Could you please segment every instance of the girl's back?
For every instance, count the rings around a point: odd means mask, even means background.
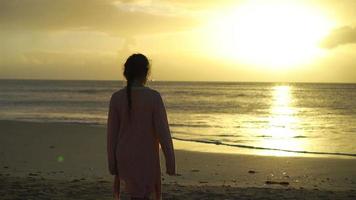
[[[130,96],[131,94],[131,107],[128,106],[127,89],[126,87],[113,94],[110,101],[110,105],[108,121],[108,147],[113,147],[108,149],[108,151],[113,150],[111,160],[109,152],[109,167],[112,174],[117,174],[120,179],[124,182],[125,188],[124,190],[132,196],[142,197],[150,193],[155,192],[158,200],[160,193],[160,177],[159,142],[166,157],[166,169],[175,171],[174,151],[165,109],[161,96],[158,92],[147,87],[131,87]],[[117,131],[117,136],[114,135]]]

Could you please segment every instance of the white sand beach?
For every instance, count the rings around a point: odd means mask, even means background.
[[[106,155],[106,128],[102,127],[78,124],[25,122],[9,121],[0,121],[0,193],[1,199],[111,199],[112,176],[108,174]],[[325,199],[356,199],[356,159],[352,158],[314,157],[282,157],[218,153],[209,153],[181,150],[176,150],[178,176],[170,177],[163,175],[163,199],[183,199],[187,200],[196,199]],[[184,142],[175,141],[175,145],[181,149]],[[161,171],[164,172],[164,164]]]

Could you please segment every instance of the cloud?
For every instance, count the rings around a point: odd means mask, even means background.
[[[132,35],[140,35],[161,32],[171,32],[188,29],[195,27],[199,22],[191,16],[186,15],[174,14],[172,7],[170,10],[168,5],[163,4],[159,6],[157,5],[143,4],[142,1],[137,2],[127,1],[101,0],[62,0],[58,1],[46,0],[28,0],[24,1],[12,0],[0,0],[0,30],[4,31],[13,30],[57,31],[60,30],[80,30],[104,32],[110,34],[125,36]]]
[[[322,42],[321,45],[323,48],[327,48],[330,49],[335,48],[339,46],[344,45],[355,43],[356,43],[356,27],[345,26],[333,30]]]
[[[114,52],[113,53],[107,52],[83,51],[73,51],[69,52],[57,51],[28,51],[9,55],[3,59],[0,60],[0,67],[23,67],[28,68],[41,67],[49,69],[60,68],[65,68],[88,67],[95,67],[112,66],[117,65],[117,59],[118,55]]]
[[[239,4],[244,2],[244,0],[225,0],[221,1],[211,0],[196,0],[192,1],[172,0],[168,0],[170,1],[164,0],[122,0],[117,3],[122,4],[120,3],[125,4],[128,6],[132,6],[145,7],[149,9],[158,10],[160,9],[158,8],[163,8],[167,10],[167,8],[173,8],[176,10],[173,12],[180,11],[189,11],[198,12],[204,10],[215,10],[219,8],[227,7]],[[151,8],[147,7],[150,6]]]
[[[2,60],[0,58],[0,72],[1,70],[0,78],[32,78],[59,79],[63,78],[68,79],[116,79],[121,76],[121,68],[118,67],[117,54],[113,53],[103,53],[87,51],[66,52],[58,51],[32,51],[30,52],[26,52],[19,54],[12,55],[10,60],[6,59]]]
[[[115,5],[120,9],[124,11],[135,12],[140,12],[154,15],[167,16],[177,16],[181,15],[188,14],[186,9],[185,9],[181,6],[177,6],[175,5],[171,2],[167,1],[163,1],[139,0],[123,0],[115,2],[114,1],[114,6]]]

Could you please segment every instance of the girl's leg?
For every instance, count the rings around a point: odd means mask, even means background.
[[[116,174],[114,178],[113,191],[113,195],[115,200],[121,199],[120,198],[120,180],[118,176]]]
[[[155,198],[152,198],[152,193],[148,193],[150,194],[147,194],[143,197],[133,197],[132,195],[131,200],[151,200]]]

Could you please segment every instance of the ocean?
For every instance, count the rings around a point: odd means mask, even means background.
[[[264,150],[275,150],[300,154],[306,154],[344,156],[356,157],[356,84],[283,83],[219,82],[164,82],[156,81],[148,83],[148,87],[158,90],[161,94],[166,106],[173,138],[179,140],[210,144],[213,148],[218,145],[249,149]],[[56,122],[77,123],[102,126],[106,125],[109,98],[113,92],[125,86],[125,81],[89,81],[47,80],[0,80],[0,120],[8,120],[46,122]]]

